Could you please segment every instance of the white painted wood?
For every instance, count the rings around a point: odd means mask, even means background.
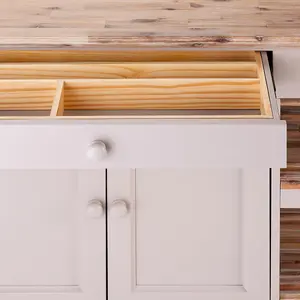
[[[281,208],[300,208],[300,190],[298,189],[282,189],[281,192]]]
[[[87,157],[93,161],[101,161],[107,157],[108,153],[107,147],[105,143],[106,142],[104,142],[100,140],[95,140],[89,146],[87,152]]]
[[[104,171],[73,171],[63,170],[59,171],[43,170],[1,170],[0,176],[0,300],[106,300],[105,237],[105,218],[91,219],[86,213],[89,200],[98,198],[105,199],[105,192]]]
[[[155,167],[159,168],[174,167],[268,167],[274,167],[278,168],[286,166],[286,125],[284,121],[270,120],[258,121],[250,120],[202,121],[159,120],[145,121],[139,120],[121,121],[82,121],[72,122],[26,123],[1,122],[0,127],[1,146],[0,151],[0,167],[4,169],[92,169],[122,167]],[[102,140],[106,145],[108,153],[107,157],[99,161],[90,160],[86,154],[91,143],[96,140]]]
[[[101,200],[93,199],[88,202],[87,209],[87,215],[91,218],[98,218],[102,217],[105,211],[105,208],[103,203]]]
[[[129,211],[129,206],[126,201],[119,199],[117,199],[112,202],[109,208],[109,213],[111,217],[122,217],[127,215]]]
[[[271,172],[271,216],[271,261],[271,300],[280,300],[280,199],[281,195],[280,184],[280,169],[272,169]]]
[[[276,94],[278,98],[300,98],[300,89],[299,85],[300,79],[300,54],[299,50],[285,49],[283,50],[277,50],[273,52],[273,61],[274,75],[274,79],[276,90]]]
[[[125,299],[146,300],[197,300],[201,299],[212,300],[265,300],[270,298],[270,271],[269,266],[270,240],[270,218],[269,169],[146,169],[124,170],[108,170],[108,206],[116,199],[127,199],[130,209],[129,214],[122,218],[115,218],[108,214],[108,268],[109,300]]]

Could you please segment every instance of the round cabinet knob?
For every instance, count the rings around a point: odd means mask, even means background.
[[[104,205],[102,201],[95,199],[94,199],[90,201],[89,202],[87,206],[87,215],[91,218],[97,218],[101,217],[104,213]]]
[[[93,141],[89,146],[87,153],[87,157],[92,160],[99,161],[103,160],[108,154],[107,146],[106,145],[103,141],[99,140],[95,140],[97,141]]]
[[[123,200],[118,200],[120,199],[113,201],[110,208],[110,214],[114,217],[122,217],[128,214],[129,210],[129,205]]]

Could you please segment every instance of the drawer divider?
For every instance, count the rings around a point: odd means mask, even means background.
[[[264,116],[268,117],[272,117],[272,110],[270,104],[268,90],[263,68],[263,64],[262,60],[261,55],[258,51],[257,53],[256,51],[255,56],[257,68],[258,77],[260,82],[260,87],[261,107],[261,114]]]
[[[50,116],[53,117],[59,116],[63,116],[64,112],[64,81],[62,80],[58,80],[57,82],[56,91],[52,105]]]

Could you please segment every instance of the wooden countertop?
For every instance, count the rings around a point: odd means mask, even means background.
[[[127,47],[147,47],[236,48],[274,49],[282,46],[287,47],[300,46],[300,2],[296,0],[153,0],[63,0],[1,0],[0,5],[0,48],[48,49],[53,48],[93,48],[122,46]]]

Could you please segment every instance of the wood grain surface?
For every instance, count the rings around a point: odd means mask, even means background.
[[[254,62],[199,62],[163,63],[145,62],[143,63],[124,63],[120,64],[114,63],[40,63],[36,64],[28,63],[0,63],[0,79],[37,79],[54,79],[58,78],[63,79],[101,79],[99,78],[108,79],[137,78],[229,78],[257,78],[257,64]]]
[[[25,117],[36,116],[37,111],[46,111],[51,110],[50,117],[70,115],[70,110],[78,117],[78,111],[87,111],[103,115],[115,111],[123,111],[123,115],[128,115],[129,111],[148,110],[153,116],[162,115],[163,110],[168,110],[175,117],[185,113],[187,118],[193,117],[256,118],[272,118],[272,113],[260,53],[252,51],[241,52],[233,51],[211,51],[195,52],[189,56],[186,51],[164,52],[156,52],[152,54],[154,61],[149,60],[150,52],[132,51],[123,56],[119,52],[113,60],[114,53],[109,52],[74,52],[60,52],[48,51],[41,53],[27,52],[8,52],[7,56],[0,51],[0,110],[2,115],[11,117],[18,116],[22,112]]]
[[[260,82],[258,78],[251,79],[244,78],[240,79],[229,78],[203,79],[165,79],[105,79],[83,80],[65,80],[63,86],[59,80],[56,90],[57,94],[55,98],[55,80],[4,80],[0,81],[0,110],[44,110],[52,106],[53,98],[58,104],[61,100],[62,89],[63,91],[64,109],[69,110],[119,110],[142,109],[169,109],[173,110],[180,109],[225,110],[259,110],[261,105],[260,92]],[[57,104],[55,106],[54,112],[58,110]]]
[[[288,146],[287,155],[288,164],[286,169],[281,170],[281,184],[282,188],[287,189],[300,189],[300,99],[281,99],[281,115],[282,119],[287,121],[287,126],[288,130],[287,135],[287,148]]]
[[[51,117],[62,116],[63,116],[64,112],[64,81],[60,80],[57,81],[56,92],[53,101],[51,110],[50,115]]]
[[[300,209],[281,209],[281,275],[280,277],[281,281],[281,299],[289,300],[300,299],[300,233]]]
[[[281,209],[281,300],[300,300],[300,209]],[[282,119],[286,120],[288,129],[287,135],[288,145],[288,168],[281,170],[281,187],[284,189],[300,189],[300,99],[281,99],[281,107]]]
[[[270,49],[282,46],[296,46],[300,44],[300,2],[296,0],[195,0],[91,0],[1,0],[0,5],[0,48],[27,48],[31,47],[46,48],[67,48],[112,47],[118,46],[131,47],[188,47],[192,48],[215,47],[241,47],[261,49]]]

